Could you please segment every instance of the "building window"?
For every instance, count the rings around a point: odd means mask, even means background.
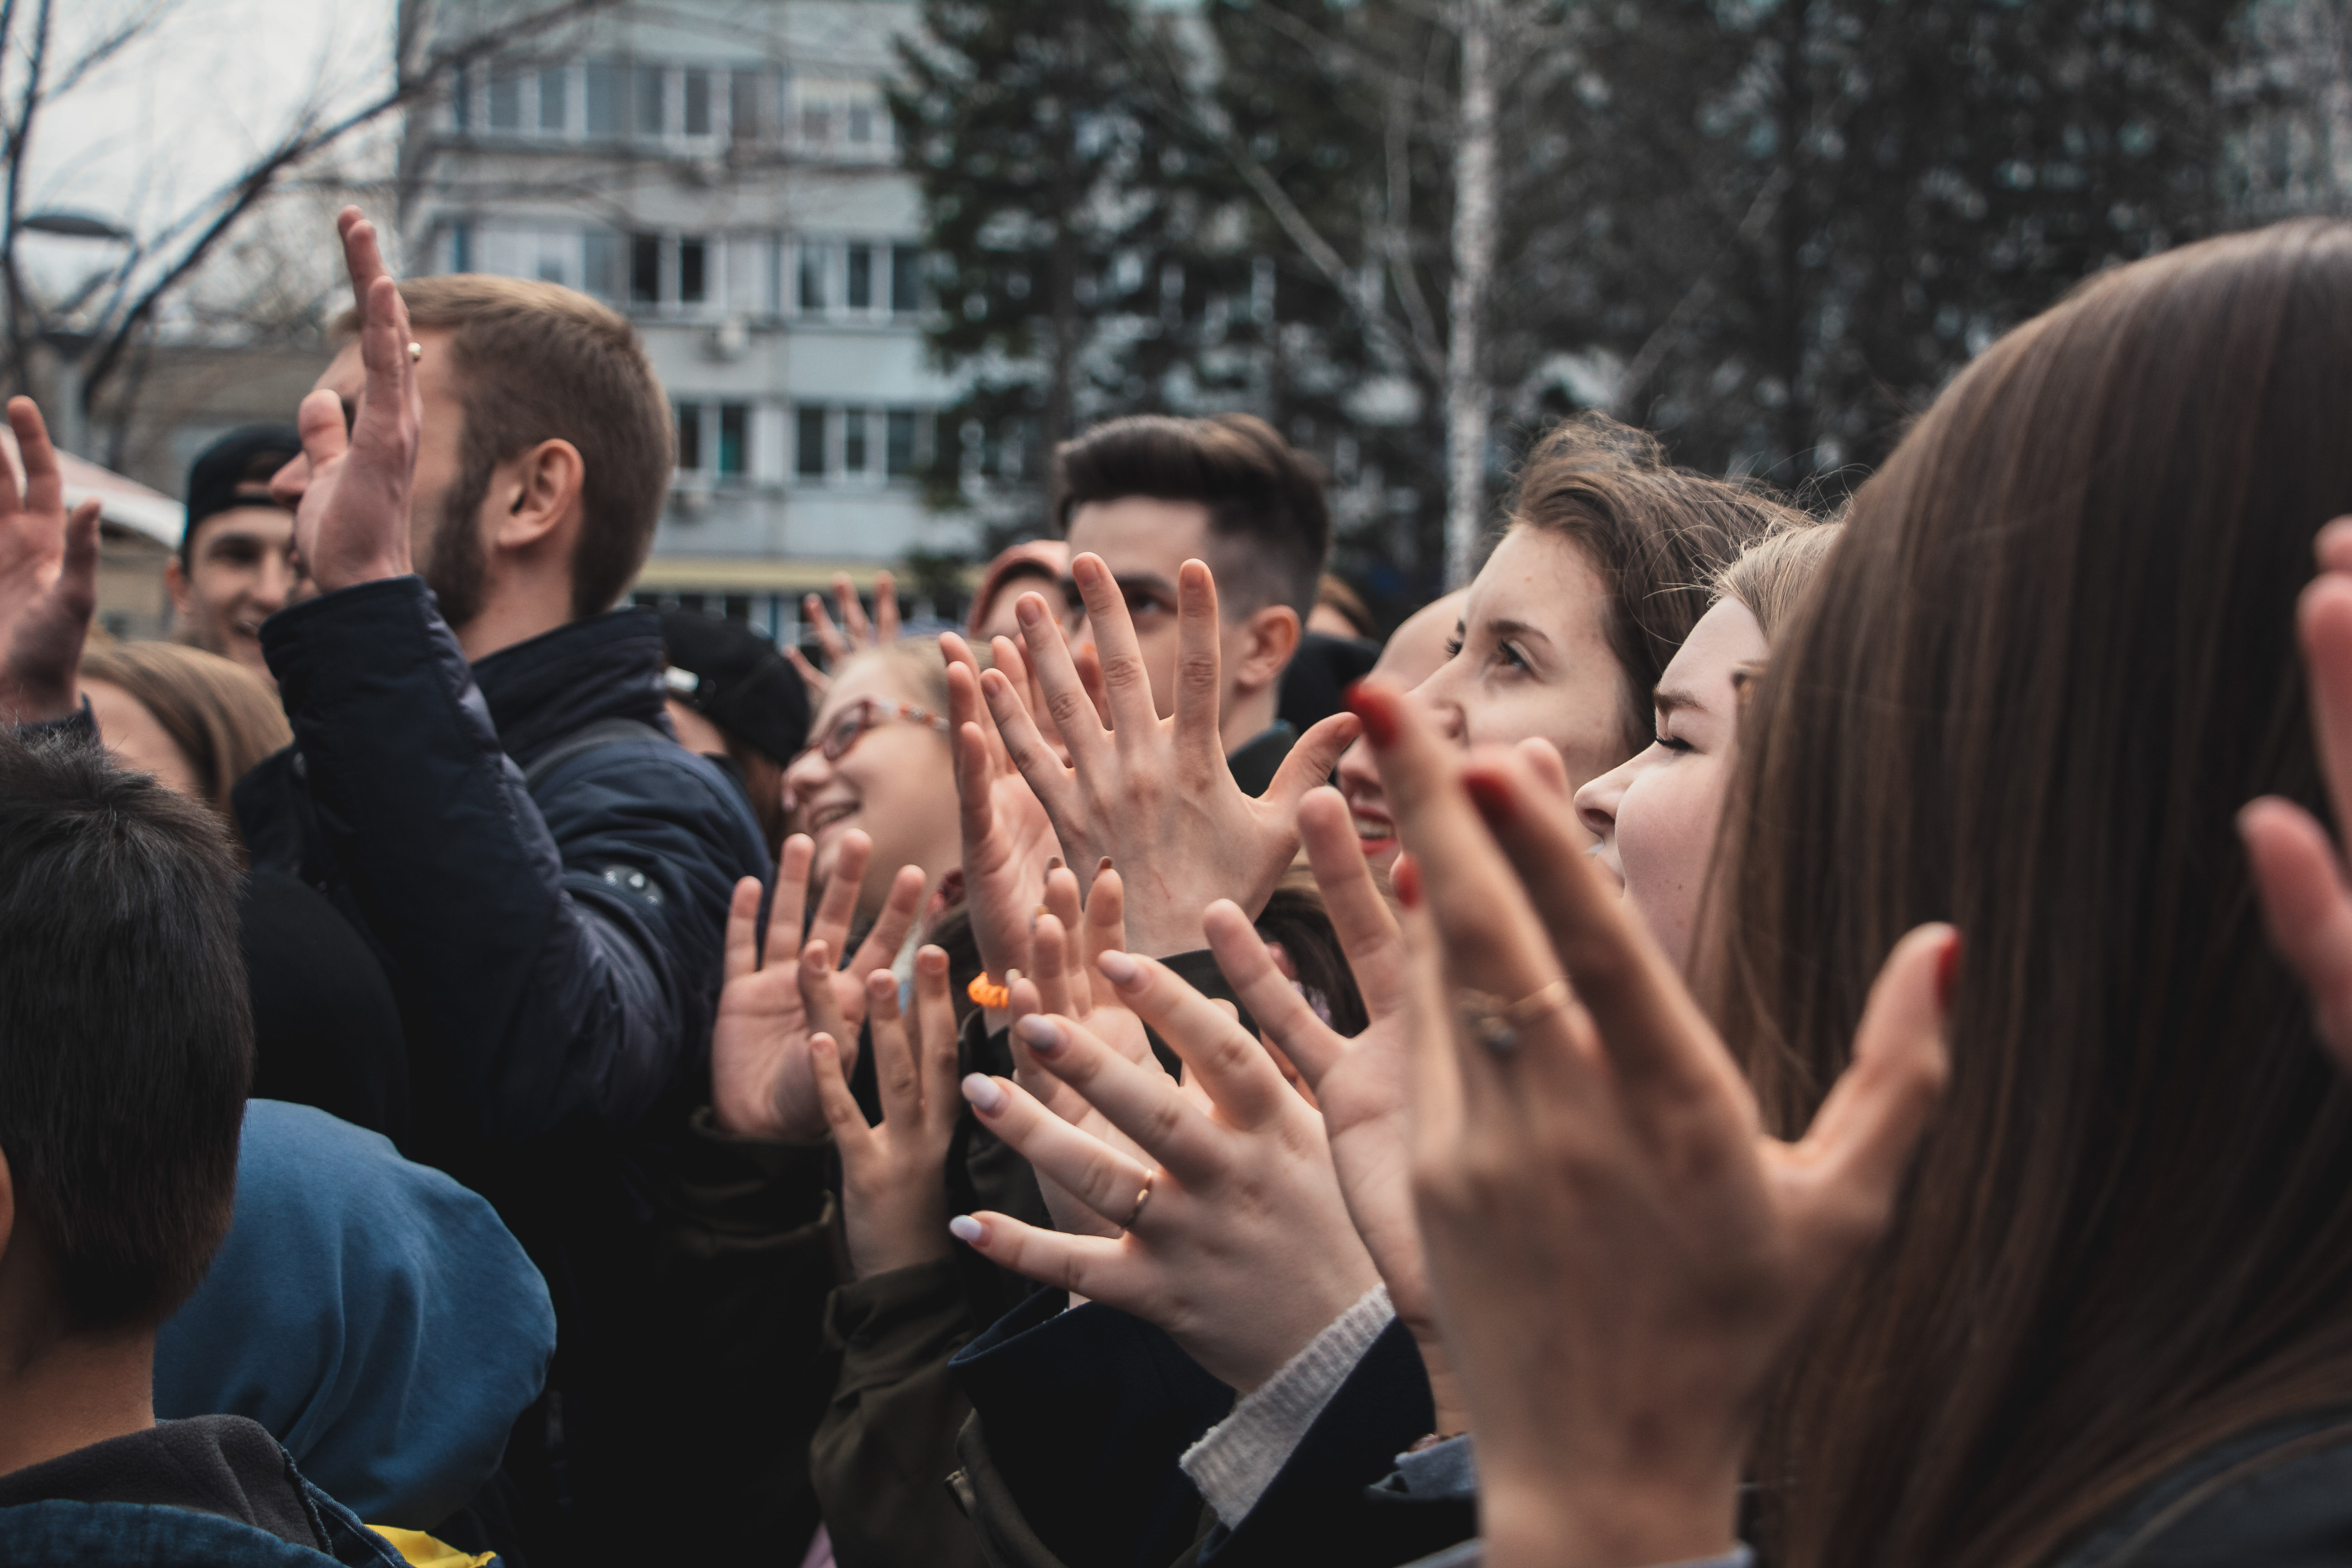
[[[609,62],[591,61],[585,70],[585,110],[586,132],[593,136],[615,136],[621,132],[620,111],[621,89],[619,68]]]
[[[660,300],[660,241],[657,236],[639,234],[630,237],[630,301],[640,304],[655,304]]]
[[[450,231],[450,271],[458,273],[470,272],[473,268],[473,230],[470,223],[462,221],[452,225]]]
[[[795,472],[803,479],[822,479],[827,471],[825,410],[821,406],[802,405],[796,411]]]
[[[747,468],[749,407],[746,404],[720,404],[718,458],[718,468],[720,475],[741,476]]]
[[[891,309],[895,313],[907,314],[919,311],[921,300],[921,250],[917,247],[899,245],[891,247]]]
[[[823,247],[803,242],[799,248],[798,293],[799,309],[803,311],[820,311],[826,306],[824,271],[824,253]]]
[[[659,138],[666,132],[666,70],[657,67],[639,67],[634,71],[635,117],[635,129],[640,137]]]
[[[736,143],[748,144],[759,140],[761,131],[761,76],[757,70],[734,70],[730,83],[730,110],[731,137]]]
[[[712,133],[709,71],[700,69],[689,69],[684,72],[684,132],[688,136],[707,137]]]
[[[677,405],[677,468],[687,473],[702,469],[701,408],[697,404],[680,403]]]
[[[886,475],[891,478],[902,478],[913,474],[916,464],[917,413],[910,409],[894,409],[887,412],[886,426]]]
[[[801,134],[803,141],[813,145],[822,145],[831,139],[831,106],[819,103],[804,105],[801,118]]]
[[[873,247],[862,244],[847,247],[845,302],[850,309],[863,310],[871,309],[873,302]]]
[[[543,67],[538,73],[538,125],[542,132],[562,132],[568,127],[568,69],[561,66]]]
[[[460,65],[453,74],[451,109],[453,129],[461,134],[471,129],[471,99],[472,79],[469,68]]]
[[[863,410],[852,409],[844,413],[844,469],[850,474],[864,474],[867,468],[867,416]]]
[[[847,110],[847,139],[851,143],[860,145],[867,144],[873,140],[874,116],[871,106],[865,104],[852,104]]]
[[[492,68],[488,94],[488,120],[491,130],[518,132],[521,125],[521,77],[512,67],[498,66]]]
[[[705,240],[700,236],[682,238],[679,247],[679,299],[684,303],[698,304],[705,301],[707,295],[707,247]]]
[[[583,290],[599,299],[611,300],[617,296],[615,237],[608,231],[592,228],[583,235]]]

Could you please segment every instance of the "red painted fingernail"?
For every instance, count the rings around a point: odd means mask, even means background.
[[[1422,889],[1416,863],[1409,854],[1401,854],[1391,869],[1391,885],[1401,903],[1407,909],[1418,909],[1422,903]]]
[[[1940,1011],[1949,1013],[1952,994],[1959,966],[1963,947],[1962,935],[1955,930],[1938,958],[1935,983]]]
[[[1465,788],[1484,818],[1493,826],[1504,826],[1516,817],[1517,807],[1513,792],[1506,780],[1489,773],[1472,772],[1464,776]]]
[[[1362,724],[1365,736],[1376,749],[1384,750],[1394,744],[1397,733],[1396,716],[1392,706],[1385,695],[1368,689],[1360,681],[1350,685],[1343,694],[1343,700]]]

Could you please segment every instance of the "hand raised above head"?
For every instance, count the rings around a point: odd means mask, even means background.
[[[1033,1015],[1017,1026],[1042,1065],[1125,1135],[1131,1148],[1116,1146],[1049,1111],[1016,1085],[1001,1079],[968,1079],[965,1092],[984,1123],[1123,1236],[1044,1232],[996,1213],[957,1219],[955,1232],[992,1260],[1030,1277],[1122,1309],[1159,1325],[1210,1373],[1244,1393],[1263,1383],[1378,1282],[1379,1275],[1349,1219],[1318,1116],[1230,1015],[1153,961],[1107,952],[1097,962],[1099,974],[1186,1059],[1192,1087],[1181,1088],[1152,1062],[1137,1063],[1067,1017]]]
[[[410,500],[423,416],[407,308],[382,259],[374,228],[355,207],[346,207],[337,220],[361,322],[359,343],[366,381],[349,427],[341,401],[331,390],[316,389],[303,399],[297,415],[308,472],[296,511],[296,542],[305,571],[322,593],[411,572]]]
[[[837,573],[832,585],[840,618],[838,627],[817,594],[805,595],[802,605],[825,661],[823,670],[812,664],[795,645],[783,650],[814,698],[821,698],[830,689],[831,676],[845,659],[865,649],[898,639],[901,634],[901,617],[893,575],[886,570],[875,573],[875,616],[869,621],[848,574]]]
[[[939,639],[946,659],[966,904],[983,970],[1002,983],[1012,972],[1029,970],[1028,925],[1042,895],[1047,865],[1059,851],[1051,820],[1006,752],[994,721],[980,696],[981,673],[976,657],[961,637],[949,632]],[[1019,659],[1009,643],[1001,643],[998,668]],[[1003,1019],[992,1009],[991,1026],[1002,1026]]]
[[[2324,826],[2300,805],[2272,796],[2247,805],[2239,819],[2273,943],[2307,988],[2319,1032],[2344,1070],[2352,1073],[2352,894],[2341,858]],[[2323,572],[2304,592],[2298,609],[2298,632],[2310,689],[2311,719],[2330,805],[2340,828],[2352,819],[2352,519],[2338,519],[2320,532],[2315,546]]]
[[[1888,956],[1856,1036],[1852,1063],[1798,1144],[1767,1137],[1747,1081],[1666,958],[1587,858],[1570,805],[1515,752],[1455,753],[1389,684],[1370,681],[1355,695],[1411,861],[1397,880],[1406,900],[1414,1182],[1439,1316],[1476,1433],[1486,1559],[1500,1568],[1543,1563],[1637,1564],[1707,1556],[1728,1549],[1748,1431],[1772,1369],[1845,1268],[1887,1225],[1903,1172],[1945,1081],[1944,1000],[1958,937],[1946,925],[1915,930]]]
[[[762,889],[756,878],[739,880],[730,905],[724,950],[724,979],[710,1045],[713,1118],[722,1131],[740,1136],[810,1141],[823,1136],[826,1123],[810,1053],[813,1032],[830,1032],[847,1063],[855,1060],[857,1028],[866,1011],[866,975],[889,968],[912,925],[924,881],[919,868],[902,867],[867,939],[845,970],[835,970],[832,957],[843,948],[871,845],[861,830],[847,832],[819,908],[803,929],[802,917],[814,847],[806,835],[793,835],[783,846],[763,952],[757,925]]]
[[[14,468],[0,458],[0,723],[38,723],[68,717],[76,709],[79,665],[95,606],[100,502],[93,498],[67,513],[61,468],[39,412],[30,398],[11,398],[6,411],[25,468],[25,485],[20,494]]]
[[[1100,558],[1083,552],[1072,562],[1071,576],[1086,604],[1100,656],[1103,717],[1042,596],[1025,593],[1015,612],[1053,724],[1068,752],[1067,765],[1045,745],[1035,719],[1010,680],[991,671],[982,687],[1010,754],[1050,816],[1067,859],[1080,866],[1108,857],[1126,872],[1129,935],[1139,951],[1167,955],[1204,946],[1202,910],[1223,897],[1253,914],[1263,908],[1297,849],[1295,813],[1301,795],[1326,778],[1357,728],[1349,715],[1334,715],[1300,737],[1263,798],[1245,795],[1227,767],[1220,727],[1220,622],[1215,585],[1204,563],[1187,561],[1179,574],[1180,656],[1172,716],[1160,718],[1123,595]]]

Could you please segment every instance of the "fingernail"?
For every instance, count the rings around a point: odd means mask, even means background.
[[[1024,627],[1036,626],[1044,617],[1043,603],[1033,595],[1024,595],[1016,604],[1016,617]]]
[[[1471,773],[1464,776],[1465,788],[1483,817],[1492,826],[1499,826],[1509,823],[1517,814],[1517,804],[1508,784],[1502,779],[1487,773]]]
[[[1033,1051],[1041,1056],[1050,1056],[1062,1049],[1066,1042],[1061,1030],[1051,1020],[1041,1015],[1025,1016],[1015,1023],[1015,1029]]]
[[[1939,1010],[1948,1013],[1963,948],[1962,934],[1955,930],[1938,958],[1935,981]]]
[[[1391,884],[1401,904],[1409,909],[1418,909],[1422,903],[1422,889],[1416,863],[1409,854],[1401,854],[1393,865],[1391,875]]]
[[[985,1241],[988,1228],[979,1220],[970,1215],[960,1215],[950,1219],[949,1229],[954,1237],[969,1245],[978,1247]]]
[[[1143,973],[1140,964],[1130,956],[1123,952],[1109,951],[1097,955],[1097,963],[1099,969],[1116,985],[1126,986],[1138,984]]]
[[[1394,711],[1382,695],[1367,689],[1361,681],[1349,684],[1343,695],[1344,703],[1361,721],[1365,736],[1376,750],[1384,750],[1394,743],[1397,732]]]
[[[993,1115],[1002,1110],[1008,1099],[1003,1087],[993,1079],[986,1075],[975,1073],[965,1076],[961,1087],[967,1102],[983,1115]]]
[[[1100,858],[1097,869],[1097,876],[1113,868],[1113,860],[1112,857],[1106,855]]]

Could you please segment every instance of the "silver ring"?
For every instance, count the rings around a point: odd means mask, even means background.
[[[1121,1225],[1121,1230],[1132,1231],[1152,1194],[1153,1172],[1147,1171],[1142,1187],[1136,1199],[1132,1208]]]
[[[1515,1002],[1506,1002],[1488,994],[1465,989],[1458,994],[1457,1003],[1465,1026],[1490,1050],[1502,1056],[1516,1051],[1519,1030],[1549,1013],[1566,1008],[1571,993],[1565,978],[1558,978]]]

